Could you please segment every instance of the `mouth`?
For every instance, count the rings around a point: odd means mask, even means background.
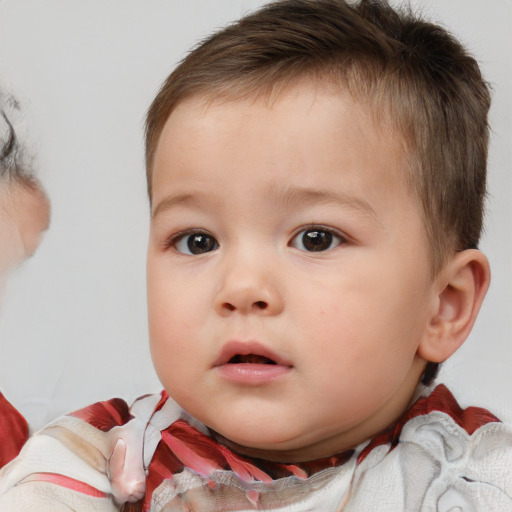
[[[277,365],[276,361],[267,357],[256,354],[250,354],[244,355],[240,354],[236,354],[227,361],[227,364],[252,364],[273,365]]]
[[[292,364],[288,360],[277,354],[261,343],[252,341],[248,342],[231,341],[224,346],[222,351],[214,366],[221,378],[234,384],[244,386],[261,386],[283,378],[292,370]]]
[[[235,341],[227,341],[214,365],[215,366],[243,364],[264,365],[276,365],[288,367],[292,366],[291,362],[284,357],[276,353],[271,349],[262,343],[255,341]]]

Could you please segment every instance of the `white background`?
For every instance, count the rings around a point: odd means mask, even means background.
[[[37,145],[39,174],[52,201],[52,223],[37,254],[11,275],[3,300],[0,322],[0,388],[36,427],[59,414],[117,394],[127,399],[160,389],[151,364],[147,342],[145,288],[145,248],[148,229],[148,211],[143,164],[142,128],[145,111],[164,78],[191,46],[214,29],[264,2],[255,0],[0,0],[0,80],[15,91],[24,104],[27,124]],[[481,62],[482,68],[495,93],[491,121],[494,130],[489,165],[489,196],[486,234],[481,246],[491,260],[494,280],[476,327],[462,350],[445,365],[443,377],[464,404],[485,405],[512,422],[512,155],[512,61],[512,0],[415,0],[433,20],[440,20],[464,41]]]

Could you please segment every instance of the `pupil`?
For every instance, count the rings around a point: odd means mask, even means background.
[[[310,251],[322,251],[327,250],[331,246],[332,240],[332,234],[328,232],[324,231],[306,231],[303,236],[303,243],[305,248]]]
[[[198,254],[208,252],[212,250],[214,245],[213,239],[211,237],[201,234],[196,234],[190,236],[187,243],[189,250],[194,254]]]

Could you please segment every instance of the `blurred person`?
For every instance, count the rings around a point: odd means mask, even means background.
[[[24,146],[17,136],[13,123],[19,111],[18,102],[11,96],[0,93],[0,243],[0,291],[3,286],[8,272],[34,253],[39,244],[42,234],[48,227],[50,210],[47,196],[35,176],[31,164],[31,160]],[[28,426],[26,420],[7,400],[0,391],[0,468],[16,456],[28,437]]]

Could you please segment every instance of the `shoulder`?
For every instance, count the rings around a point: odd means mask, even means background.
[[[504,423],[487,410],[475,407],[461,408],[451,393],[444,385],[440,385],[428,396],[420,398],[394,427],[373,439],[361,452],[355,486],[365,494],[371,490],[375,499],[387,502],[383,493],[385,489],[405,506],[393,510],[421,510],[423,505],[436,503],[439,511],[458,510],[481,510],[512,511],[512,426]]]
[[[0,510],[29,510],[31,506],[43,511],[39,502],[49,503],[47,510],[57,510],[56,505],[69,506],[72,510],[117,511],[114,504],[139,499],[144,494],[145,480],[143,461],[143,446],[145,430],[157,406],[162,400],[161,394],[143,396],[130,407],[124,400],[117,398],[96,403],[61,417],[33,435],[25,445],[18,457],[4,468],[0,474]]]

